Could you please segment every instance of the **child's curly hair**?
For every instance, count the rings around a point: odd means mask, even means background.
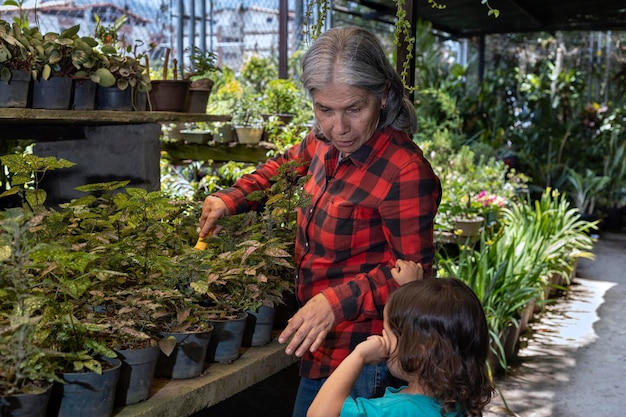
[[[460,412],[468,416],[482,416],[482,411],[493,395],[493,386],[486,370],[486,362],[489,350],[489,333],[484,311],[477,297],[467,285],[455,278],[435,278],[412,282],[403,286],[390,295],[386,307],[386,311],[389,328],[398,339],[397,349],[393,354],[394,358],[405,373],[416,378],[427,393],[441,403],[442,414],[450,412]]]

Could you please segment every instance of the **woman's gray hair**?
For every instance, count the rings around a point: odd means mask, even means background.
[[[366,90],[382,100],[388,87],[386,106],[381,112],[378,128],[381,129],[390,126],[411,136],[417,131],[417,119],[415,109],[407,95],[401,78],[389,61],[378,38],[370,32],[357,26],[331,28],[319,36],[304,55],[302,62],[302,83],[310,94],[317,89],[322,89],[335,82]]]

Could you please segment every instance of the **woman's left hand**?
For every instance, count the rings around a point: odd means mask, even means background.
[[[424,273],[422,265],[415,262],[398,259],[396,262],[396,267],[391,269],[391,274],[394,279],[400,286],[410,282],[423,279]]]
[[[279,343],[285,343],[291,336],[291,340],[285,350],[288,355],[294,354],[298,357],[302,357],[307,350],[314,352],[320,347],[329,331],[334,327],[335,319],[330,304],[324,295],[320,293],[311,299],[302,307],[296,312],[278,338]]]

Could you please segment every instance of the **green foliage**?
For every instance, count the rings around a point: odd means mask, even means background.
[[[18,15],[13,17],[13,22],[22,28],[28,28],[29,26],[28,16],[28,12],[23,10],[23,6],[26,0],[3,0],[1,4],[3,6],[13,6],[18,8]]]
[[[260,98],[260,108],[267,114],[292,114],[297,112],[300,99],[300,91],[293,80],[282,79],[273,79],[267,83]]]
[[[93,279],[81,278],[79,287],[68,286],[69,280],[62,279],[65,290],[73,296],[72,304],[80,303],[74,314],[85,326],[81,328],[83,334],[96,330],[106,346],[124,348],[143,346],[152,340],[159,339],[159,331],[193,327],[198,328],[202,323],[200,310],[193,307],[197,301],[190,296],[189,282],[205,271],[206,266],[191,249],[196,233],[197,214],[195,207],[200,205],[185,201],[170,200],[164,193],[134,188],[121,189],[129,182],[116,182],[79,186],[79,190],[99,194],[86,196],[61,206],[61,210],[51,215],[45,225],[45,240],[57,242],[82,254],[90,254],[85,269]],[[54,331],[64,331],[69,324],[58,324]],[[57,311],[72,307],[59,303]],[[92,306],[106,306],[102,310]],[[63,343],[72,339],[62,338]]]
[[[308,26],[303,30],[304,34],[310,42],[314,41],[321,34],[325,27],[325,22],[330,8],[330,2],[327,0],[308,0],[305,15],[305,21],[308,22]]]
[[[40,331],[42,324],[42,307],[47,301],[32,255],[43,249],[37,244],[37,238],[33,231],[41,220],[41,216],[34,217],[28,212],[21,209],[11,209],[0,213],[0,395],[5,396],[18,394],[42,392],[48,383],[58,380],[55,373],[58,369],[48,353],[42,347]]]
[[[121,91],[130,88],[137,91],[146,92],[151,91],[150,77],[145,53],[138,51],[143,45],[143,41],[139,40],[133,45],[127,45],[124,38],[119,36],[128,20],[127,16],[121,15],[111,26],[104,26],[99,16],[95,15],[96,25],[94,36],[98,41],[97,49],[101,63],[95,71],[89,73],[90,80],[104,87],[117,86]],[[146,60],[144,65],[143,60]]]
[[[93,289],[97,282],[87,268],[96,255],[74,250],[60,242],[50,243],[44,239],[49,212],[41,209],[36,216],[23,209],[12,209],[2,213],[2,230],[0,238],[3,244],[2,281],[4,294],[0,316],[2,323],[2,357],[12,362],[12,369],[6,372],[11,375],[10,383],[19,385],[32,378],[48,381],[55,380],[53,373],[62,369],[79,369],[87,368],[96,371],[100,370],[99,356],[116,356],[100,338],[101,327],[90,322],[81,313],[87,303],[89,291]]]
[[[90,195],[63,205],[64,210],[52,217],[54,224],[49,225],[50,238],[58,241],[65,240],[72,245],[80,244],[82,250],[97,255],[96,266],[99,271],[115,271],[125,276],[125,285],[147,285],[164,274],[175,273],[176,266],[172,258],[186,247],[190,247],[195,230],[186,214],[191,208],[191,202],[173,201],[159,191],[150,192],[137,188],[127,188],[122,192],[113,193],[116,187],[125,186],[124,182],[95,184],[77,188],[83,191],[101,191],[102,195],[98,197]],[[64,224],[65,228],[55,227]]]
[[[550,285],[550,277],[555,273],[569,280],[576,258],[592,258],[593,240],[588,233],[596,228],[596,224],[582,220],[577,209],[573,208],[564,196],[552,190],[546,190],[538,201],[532,203],[518,201],[503,209],[503,225],[500,230],[483,232],[480,243],[475,246],[461,245],[458,255],[450,255],[442,252],[437,254],[437,264],[443,275],[458,277],[468,284],[478,296],[485,310],[494,344],[492,348],[502,364],[506,366],[501,340],[505,329],[511,324],[516,325],[523,307],[532,300],[542,301],[545,295],[544,289]]]
[[[268,151],[268,157],[274,156],[280,154],[290,147],[299,143],[303,140],[310,131],[310,126],[308,122],[312,118],[308,113],[304,112],[295,117],[287,126],[284,126],[282,122],[273,120],[270,116],[270,121],[265,125],[265,129],[268,134],[268,140],[277,146],[275,149]]]
[[[526,179],[515,171],[508,168],[502,161],[498,161],[493,158],[480,157],[476,159],[473,151],[469,147],[463,146],[458,153],[452,153],[448,148],[444,148],[439,156],[439,150],[434,148],[427,149],[435,162],[433,164],[442,183],[443,194],[436,221],[436,228],[449,231],[454,229],[454,217],[469,217],[477,215],[487,217],[489,211],[495,209],[488,199],[479,198],[485,194],[501,199],[503,206],[516,200],[518,196],[526,190]]]
[[[309,204],[309,196],[303,191],[303,186],[308,178],[302,175],[300,163],[292,162],[280,166],[278,175],[272,178],[273,184],[269,190],[256,192],[249,195],[249,200],[264,204],[260,212],[250,212],[225,218],[219,222],[225,227],[220,234],[205,239],[211,268],[207,278],[193,283],[193,289],[209,299],[212,305],[211,310],[219,317],[235,314],[243,310],[257,310],[261,305],[283,303],[284,292],[292,290],[294,281],[293,274],[293,248],[295,241],[295,221],[298,208]]]
[[[220,71],[216,64],[218,55],[210,51],[203,51],[195,45],[189,54],[191,63],[191,67],[186,73],[184,78],[194,80],[201,78],[210,78],[215,72]]]
[[[571,169],[567,169],[569,174],[568,179],[570,187],[565,189],[571,190],[568,195],[582,214],[590,214],[594,213],[596,203],[600,197],[604,189],[610,180],[607,176],[596,175],[593,170],[586,168],[583,173],[579,173]]]
[[[18,21],[12,24],[0,19],[0,79],[4,82],[8,84],[12,77],[12,71],[16,70],[27,71],[33,71],[38,54],[37,50],[35,45],[44,38],[37,27],[28,28]]]
[[[411,91],[416,87],[408,84],[407,80],[409,71],[414,54],[415,38],[411,32],[411,22],[406,19],[406,11],[405,0],[396,0],[396,16],[397,20],[395,26],[395,31],[394,36],[396,45],[400,45],[406,49],[406,55],[402,65],[401,77],[405,87]]]
[[[124,15],[119,16],[111,26],[104,26],[100,17],[94,13],[94,17],[96,24],[94,35],[103,46],[117,46],[120,42],[123,43],[124,39],[120,37],[121,30],[128,21],[128,17]]]
[[[94,48],[99,44],[96,40],[90,37],[80,37],[78,33],[80,29],[80,25],[76,25],[67,29],[63,30],[60,34],[52,32],[46,33],[43,38],[38,59],[37,69],[40,77],[46,80],[53,76],[59,77],[76,76],[87,76],[96,70],[101,61],[100,56]]]
[[[255,55],[251,55],[243,64],[241,70],[241,81],[244,86],[252,89],[253,93],[257,95],[261,94],[265,89],[271,80],[277,79],[278,75],[277,63],[271,58],[265,58]]]
[[[228,114],[232,115],[231,122],[235,125],[242,125],[247,126],[261,123],[261,109],[259,103],[260,95],[253,86],[246,84],[233,76],[232,78],[228,78],[228,81],[216,90],[209,103],[207,111],[219,114]]]
[[[40,188],[40,184],[43,178],[48,171],[59,169],[69,168],[75,165],[75,163],[54,157],[42,157],[31,154],[12,154],[0,156],[0,163],[8,169],[9,173],[7,180],[9,189],[0,194],[0,198],[17,194],[20,195],[23,205],[33,211],[42,206],[45,202],[47,194],[44,190]]]
[[[609,178],[603,191],[602,200],[607,208],[620,208],[626,205],[626,143],[620,134],[625,130],[624,126],[620,129],[616,129],[611,132],[611,136],[607,144],[607,152],[604,160],[603,171],[604,176]]]

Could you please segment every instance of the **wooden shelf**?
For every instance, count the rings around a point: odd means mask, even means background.
[[[236,394],[297,362],[298,358],[293,355],[289,356],[284,353],[285,345],[280,344],[274,340],[268,345],[243,349],[240,358],[230,363],[210,363],[201,376],[189,379],[175,380],[158,378],[154,380],[149,399],[136,404],[118,408],[114,412],[115,417],[168,417],[173,416],[184,417],[216,404]]]
[[[172,158],[174,163],[180,165],[185,163],[190,160],[207,161],[212,160],[217,162],[236,161],[254,163],[263,162],[268,159],[267,154],[268,150],[276,149],[274,144],[267,142],[262,142],[257,145],[252,145],[240,144],[235,142],[226,144],[217,143],[199,144],[193,144],[178,142],[162,142],[161,148]]]
[[[155,123],[161,123],[208,122],[229,121],[232,116],[195,113],[163,112],[147,112],[96,110],[83,111],[77,110],[53,110],[18,108],[0,108],[0,125],[9,124],[31,124],[78,125],[99,125],[122,124]]]

